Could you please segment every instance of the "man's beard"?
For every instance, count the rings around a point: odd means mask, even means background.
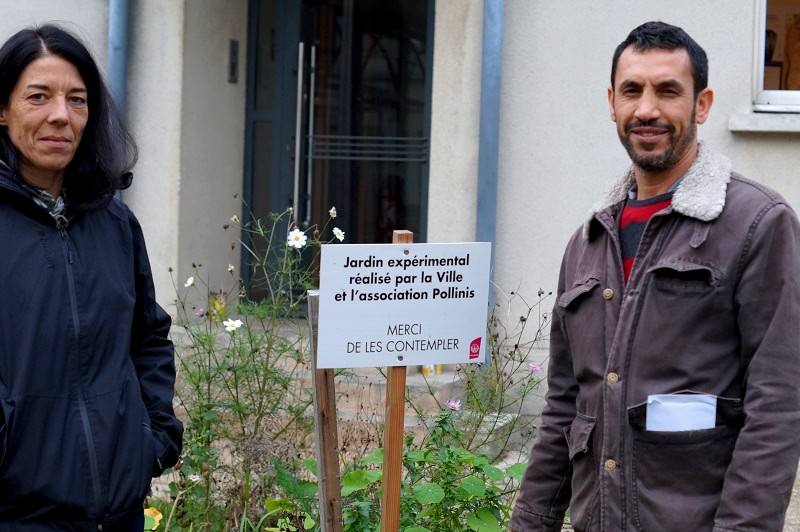
[[[619,137],[621,142],[635,166],[647,172],[655,172],[666,171],[672,168],[678,163],[688,147],[692,144],[696,137],[695,113],[693,112],[685,135],[681,138],[674,138],[675,128],[668,124],[661,124],[656,121],[646,122],[634,120],[625,126],[624,132],[619,132]],[[638,127],[648,127],[646,126],[658,127],[667,131],[668,136],[666,149],[660,153],[651,153],[636,151],[630,137],[631,129]]]

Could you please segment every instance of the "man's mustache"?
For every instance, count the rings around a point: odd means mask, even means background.
[[[665,122],[661,122],[657,120],[650,120],[645,122],[637,119],[632,120],[632,121],[625,125],[624,131],[627,133],[631,133],[632,129],[637,128],[646,127],[650,127],[659,129],[664,130],[670,132],[670,133],[674,131],[674,127],[670,124]]]

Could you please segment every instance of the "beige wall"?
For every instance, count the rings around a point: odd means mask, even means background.
[[[429,179],[429,205],[427,242],[453,242],[474,240],[476,216],[481,69],[483,5],[481,1],[437,0],[435,8],[431,134],[431,149]]]
[[[177,0],[167,1],[145,0],[137,3],[137,9],[131,10],[129,41],[129,59],[127,89],[127,117],[139,147],[139,159],[135,168],[133,186],[122,195],[141,222],[145,235],[155,282],[157,298],[162,305],[166,305],[175,298],[168,267],[176,268],[180,276],[178,248],[179,203],[182,181],[179,151],[181,144],[181,113],[183,34],[183,2]]]
[[[739,1],[645,0],[615,3],[611,10],[606,3],[587,0],[568,2],[532,2],[528,0],[505,0],[499,155],[499,180],[495,275],[499,287],[534,298],[539,287],[554,291],[563,247],[607,182],[624,170],[629,163],[609,118],[606,93],[613,50],[637,24],[657,18],[681,26],[707,50],[710,62],[710,83],[717,96],[708,122],[699,129],[700,137],[731,158],[737,171],[779,189],[796,208],[800,208],[800,134],[732,133],[727,126],[732,114],[751,112],[755,0]],[[483,1],[438,0],[434,68],[429,241],[453,240],[451,229],[474,217],[474,185],[477,173],[477,132],[466,111],[475,109],[480,96],[479,84],[480,52],[472,49],[472,41],[480,40],[480,17]],[[470,24],[460,26],[448,17],[469,19]],[[454,53],[454,65],[441,60]],[[457,238],[474,238],[462,231]]]
[[[140,158],[135,171],[134,185],[124,197],[140,219],[145,230],[159,301],[168,306],[176,296],[168,268],[173,268],[175,281],[180,289],[187,276],[194,275],[193,264],[203,264],[203,276],[216,288],[223,279],[229,278],[226,269],[230,262],[238,268],[239,247],[233,252],[229,244],[239,233],[223,230],[222,225],[241,210],[241,201],[232,195],[242,189],[246,55],[247,0],[194,0],[190,2],[147,0],[136,4],[132,12],[132,36],[128,85],[129,116],[140,148]],[[235,84],[227,83],[228,39],[239,39],[239,81]]]
[[[15,32],[25,27],[50,22],[58,23],[78,35],[87,45],[101,68],[105,68],[107,59],[107,40],[108,0],[75,0],[67,2],[54,2],[50,0],[0,0],[0,42],[3,42]]]
[[[178,253],[181,278],[190,275],[192,262],[202,264],[206,273],[211,276],[214,289],[219,289],[223,280],[231,280],[226,270],[229,263],[239,269],[240,250],[238,244],[233,251],[230,242],[238,240],[239,230],[223,231],[223,225],[235,214],[241,216],[243,173],[247,36],[247,0],[193,0],[187,3],[185,13],[181,140],[181,190]],[[228,83],[228,48],[230,39],[239,40],[239,74],[237,83]],[[224,287],[226,291],[239,289],[227,282]]]

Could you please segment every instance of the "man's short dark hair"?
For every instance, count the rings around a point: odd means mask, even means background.
[[[630,47],[636,52],[640,53],[654,49],[671,50],[685,49],[690,57],[691,70],[694,82],[694,93],[695,97],[708,86],[708,58],[703,48],[686,33],[682,28],[659,21],[649,21],[634,29],[616,49],[613,56],[611,72],[611,86],[613,90],[618,60],[624,50]]]

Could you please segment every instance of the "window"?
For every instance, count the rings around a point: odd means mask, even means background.
[[[756,65],[754,110],[772,112],[800,112],[800,0],[759,0]]]

